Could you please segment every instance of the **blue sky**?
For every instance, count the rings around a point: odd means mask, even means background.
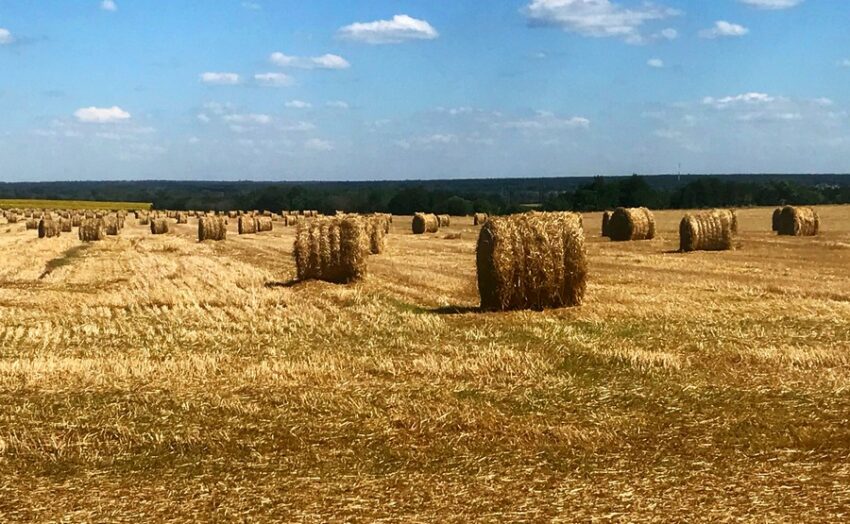
[[[662,0],[652,3],[631,0],[275,1],[0,0],[0,180],[136,179],[323,180],[556,176],[646,173],[693,172],[850,172],[850,3],[845,0]]]

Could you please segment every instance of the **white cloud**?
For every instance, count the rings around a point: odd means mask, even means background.
[[[550,112],[546,111],[538,111],[534,118],[504,122],[495,126],[506,129],[514,129],[527,131],[540,130],[548,130],[578,128],[588,128],[590,125],[590,120],[586,118],[577,116],[566,118],[561,118]]]
[[[269,115],[263,114],[231,114],[223,116],[223,120],[228,123],[249,124],[258,124],[265,125],[271,123],[272,119]]]
[[[677,30],[673,28],[665,28],[654,36],[657,38],[665,39],[670,41],[674,40],[678,38],[679,34]]]
[[[656,58],[652,58],[647,61],[647,65],[654,68],[662,68],[664,67],[664,63],[662,59]]]
[[[249,1],[243,1],[241,5],[242,5],[243,8],[250,10],[258,11],[262,9],[262,7],[260,3]]]
[[[118,10],[117,3],[113,0],[103,0],[100,4],[100,8],[107,11],[114,12]]]
[[[301,109],[308,109],[313,107],[311,103],[299,100],[294,100],[286,102],[285,106],[288,108]]]
[[[358,22],[343,27],[338,30],[338,36],[344,39],[371,44],[395,44],[413,40],[432,40],[438,38],[439,34],[429,22],[403,14],[394,16],[391,20],[381,20],[364,23]]]
[[[86,123],[112,123],[127,120],[131,118],[131,114],[116,106],[109,108],[101,108],[93,107],[81,108],[74,112],[74,115],[78,121]]]
[[[0,45],[11,44],[15,42],[15,39],[9,30],[4,28],[0,28]]]
[[[721,20],[715,22],[714,27],[700,31],[699,37],[711,39],[722,37],[740,37],[749,33],[749,29],[741,25]]]
[[[590,37],[619,37],[630,43],[641,43],[646,40],[640,33],[641,26],[648,21],[665,19],[679,14],[678,10],[646,3],[636,8],[626,8],[609,0],[534,0],[524,8],[524,12],[530,23],[536,26],[555,26],[567,31]]]
[[[791,8],[803,3],[804,0],[739,0],[740,2],[756,8],[763,9],[777,10]]]
[[[288,124],[280,127],[279,130],[286,132],[304,132],[311,131],[316,129],[316,125],[310,122],[302,121],[292,124]]]
[[[275,52],[270,55],[269,60],[272,64],[281,67],[292,67],[306,69],[317,69],[340,70],[350,68],[350,63],[341,56],[333,54],[327,54],[315,57],[300,57],[287,55],[281,52]]]
[[[200,80],[204,83],[214,85],[235,85],[240,83],[240,76],[235,73],[211,72],[205,72],[200,75]]]
[[[254,79],[259,85],[269,87],[286,87],[294,84],[294,79],[290,76],[283,73],[261,73],[254,75]]]
[[[734,105],[746,104],[751,105],[764,104],[774,102],[777,98],[764,93],[752,92],[742,94],[733,96],[728,96],[721,98],[705,97],[702,102],[705,105],[709,105],[721,109]]]
[[[336,101],[330,101],[326,103],[326,107],[340,109],[349,109],[349,105],[347,102],[338,100]]]
[[[304,144],[305,149],[313,151],[331,151],[334,149],[334,145],[329,141],[315,138],[307,140]]]

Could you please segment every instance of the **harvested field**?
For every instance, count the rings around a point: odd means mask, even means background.
[[[479,229],[469,217],[456,217],[436,235],[412,235],[410,217],[396,217],[384,254],[367,257],[368,276],[354,285],[296,281],[292,250],[296,228],[278,227],[261,235],[238,236],[232,219],[224,242],[198,242],[197,224],[169,224],[170,234],[151,236],[149,227],[128,219],[120,235],[84,245],[73,233],[43,242],[22,223],[5,225],[0,241],[0,522],[226,521],[565,522],[843,522],[850,505],[850,207],[816,207],[821,227],[817,237],[778,236],[770,230],[773,208],[737,210],[736,250],[678,254],[681,211],[655,211],[655,240],[615,244],[597,235],[602,213],[586,213],[587,290],[580,308],[483,313],[478,310],[475,249]]]

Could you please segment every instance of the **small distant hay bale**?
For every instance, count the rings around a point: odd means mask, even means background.
[[[211,216],[203,216],[199,218],[198,225],[198,235],[199,241],[213,240],[214,241],[221,241],[226,240],[226,236],[227,230],[224,218]]]
[[[37,230],[39,226],[39,219],[29,218],[31,219],[27,219],[26,224],[26,230]]]
[[[83,216],[79,214],[73,214],[71,218],[72,226],[75,227],[80,227],[81,224],[83,220]]]
[[[273,221],[271,217],[267,216],[261,216],[255,218],[255,229],[258,233],[262,232],[266,232],[273,231]]]
[[[8,213],[6,216],[7,222],[10,224],[14,224],[18,222],[18,216],[14,213]]]
[[[61,217],[59,220],[60,231],[64,233],[72,232],[73,228],[73,222],[71,218]]]
[[[608,236],[612,241],[652,240],[655,236],[655,221],[654,216],[651,211],[646,208],[625,208],[619,207],[610,216],[607,228]]]
[[[611,212],[605,211],[602,218],[602,237],[610,237],[609,227]]]
[[[709,251],[716,251],[731,250],[733,246],[732,222],[726,210],[714,210],[705,212],[684,215],[680,223],[680,251],[687,252],[702,250]]]
[[[784,206],[780,213],[777,233],[780,235],[789,236],[816,236],[819,232],[819,217],[815,210],[809,207],[804,207]]]
[[[238,217],[237,226],[237,231],[239,235],[249,234],[253,234],[257,232],[257,223],[253,216],[246,215],[242,215]]]
[[[777,208],[773,211],[772,218],[772,232],[779,232],[780,216],[781,216],[782,208]]]
[[[139,226],[140,225],[149,225],[150,221],[150,216],[147,214],[142,214],[138,219]]]
[[[109,236],[115,236],[119,234],[121,229],[119,219],[116,215],[111,214],[104,217],[103,221],[106,233]]]
[[[82,241],[86,242],[101,241],[105,239],[106,235],[103,220],[95,218],[90,218],[82,220],[78,230],[79,238]]]
[[[482,225],[487,221],[488,217],[489,216],[485,213],[475,213],[473,216],[473,225],[477,226],[478,225]]]
[[[60,236],[61,230],[59,221],[48,218],[41,218],[38,223],[38,238],[51,238]]]
[[[366,233],[369,244],[369,249],[371,254],[381,254],[385,250],[386,244],[386,231],[385,227],[386,221],[385,217],[378,215],[373,215],[364,218],[364,222],[366,229]]]
[[[436,233],[439,228],[439,221],[436,215],[423,213],[416,213],[413,218],[412,223],[412,230],[413,234]]]
[[[446,214],[439,214],[441,215],[437,215],[438,221],[438,227],[441,228],[446,227],[450,227],[451,224],[451,220],[450,215]]]
[[[182,212],[178,212],[175,217],[176,219],[176,223],[179,224],[188,224],[188,216],[186,213]]]
[[[581,305],[585,294],[587,275],[587,262],[584,244],[584,232],[578,215],[573,213],[546,213],[533,212],[518,215],[490,218],[483,226],[479,234],[476,253],[478,286],[482,309],[489,310],[547,309]]]
[[[313,279],[337,283],[348,283],[362,279],[366,273],[366,264],[369,248],[363,219],[356,217],[324,217],[299,223],[294,244],[293,254],[295,259],[298,279],[303,281]]]
[[[150,230],[153,235],[160,235],[165,234],[169,232],[169,223],[167,218],[157,218],[150,221]]]

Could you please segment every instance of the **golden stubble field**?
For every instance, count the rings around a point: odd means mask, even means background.
[[[677,254],[679,212],[658,212],[659,240],[614,245],[599,237],[600,214],[585,214],[590,272],[585,306],[546,312],[478,313],[474,258],[477,231],[466,218],[435,235],[411,236],[408,217],[396,217],[386,253],[369,258],[369,278],[355,286],[291,282],[293,227],[241,238],[231,229],[227,242],[197,244],[195,221],[159,238],[129,219],[122,236],[83,247],[74,234],[41,241],[22,224],[0,225],[0,522],[373,521],[514,521],[847,522],[850,510],[850,207],[821,207],[822,234],[815,238],[777,238],[769,231],[771,209],[741,210],[738,251]]]

